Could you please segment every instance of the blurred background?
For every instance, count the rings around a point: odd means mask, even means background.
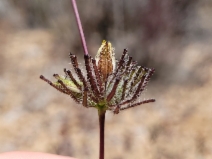
[[[118,60],[124,48],[128,48],[130,54],[140,65],[157,69],[149,84],[148,88],[139,99],[155,98],[157,102],[148,104],[114,115],[108,111],[106,118],[106,135],[105,142],[106,159],[186,159],[190,158],[197,159],[212,159],[212,26],[212,0],[206,0],[136,0],[132,1],[126,0],[91,0],[87,1],[77,0],[79,10],[85,34],[90,55],[95,56],[98,49],[103,39],[111,41],[115,49],[116,56]],[[81,159],[93,159],[98,157],[98,147],[99,139],[97,110],[91,109],[85,109],[75,103],[67,96],[60,93],[39,79],[41,74],[50,79],[54,73],[63,74],[63,68],[71,69],[69,55],[69,51],[76,55],[82,63],[83,51],[70,0],[0,0],[0,153],[8,151],[20,150],[37,151],[71,156]]]

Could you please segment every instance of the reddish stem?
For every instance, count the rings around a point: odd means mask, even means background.
[[[99,112],[98,111],[99,118],[99,122],[100,134],[99,138],[100,136],[99,151],[99,159],[104,159],[104,137],[105,123],[105,115],[106,111],[104,110],[98,110]]]
[[[84,54],[87,55],[88,55],[88,52],[85,38],[81,22],[79,15],[78,8],[77,10],[77,5],[75,0],[72,0],[72,4],[76,19],[78,26],[78,27],[80,34],[83,47],[84,51]]]

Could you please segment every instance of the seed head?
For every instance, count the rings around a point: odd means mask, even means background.
[[[100,110],[110,110],[117,114],[121,111],[130,108],[143,104],[152,102],[156,101],[154,99],[150,99],[139,102],[135,102],[144,90],[146,86],[154,72],[154,69],[147,68],[145,67],[137,66],[137,62],[133,61],[132,58],[128,54],[126,49],[124,49],[123,53],[116,67],[115,57],[114,54],[114,50],[111,43],[103,40],[102,44],[99,49],[95,58],[94,59],[88,55],[84,55],[85,66],[86,70],[86,74],[81,73],[84,72],[79,67],[76,56],[70,53],[71,60],[74,70],[75,74],[69,70],[64,69],[65,77],[57,74],[52,75],[58,80],[56,82],[52,82],[47,79],[41,75],[40,78],[46,82],[59,91],[70,96],[77,103],[81,104],[85,107],[94,107]]]

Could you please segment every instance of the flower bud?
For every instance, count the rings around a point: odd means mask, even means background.
[[[99,49],[95,58],[96,59],[96,63],[99,70],[102,76],[103,80],[104,82],[110,74],[113,73],[113,72],[115,68],[115,61],[114,48],[112,48],[112,44],[111,43],[104,40],[103,40],[102,44]]]

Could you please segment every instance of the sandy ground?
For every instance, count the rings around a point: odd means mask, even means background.
[[[194,35],[187,35],[186,41],[182,47],[178,50],[179,45],[173,44],[167,39],[161,42],[163,45],[162,51],[172,52],[172,54],[157,54],[159,42],[153,44],[151,53],[163,65],[166,57],[166,64],[169,63],[173,66],[164,70],[155,68],[156,72],[149,84],[147,89],[140,99],[155,98],[157,102],[148,104],[114,115],[110,112],[107,113],[106,120],[105,147],[106,159],[212,159],[212,101],[211,97],[212,91],[212,33],[211,29],[212,23],[211,18],[212,10],[208,3],[202,1],[201,5],[195,15],[191,15],[195,23],[191,23],[190,29],[203,30],[205,34],[201,33]],[[68,56],[70,49],[56,35],[54,30],[41,28],[28,29],[20,23],[19,28],[8,27],[7,21],[0,21],[0,153],[10,151],[36,151],[70,156],[83,159],[93,159],[97,158],[99,141],[98,132],[98,122],[97,111],[94,109],[86,109],[79,105],[77,105],[67,96],[60,93],[38,78],[41,74],[50,79],[54,73],[63,74],[63,68],[70,68],[70,60]],[[118,44],[117,49],[122,48],[121,45],[125,39],[124,45],[129,43],[134,43],[132,36],[128,37],[123,37]],[[89,42],[90,50],[92,51],[98,48],[94,41]],[[18,18],[6,14],[9,18],[13,18],[15,24]],[[78,52],[77,57],[83,57]],[[132,49],[131,44],[128,50]],[[138,54],[133,56],[141,56]]]
[[[98,154],[98,126],[97,111],[94,109],[85,109],[81,106],[74,103],[69,97],[58,92],[39,79],[39,75],[43,74],[51,79],[53,73],[61,73],[64,67],[69,68],[68,57],[66,62],[50,56],[54,48],[55,39],[48,30],[25,30],[6,34],[1,33],[4,37],[1,43],[1,59],[0,98],[1,102],[0,111],[0,152],[19,150],[37,151],[44,152],[67,155],[79,158],[97,158]],[[157,100],[155,103],[145,105],[123,112],[118,115],[114,115],[109,112],[106,118],[106,158],[114,159],[135,158],[157,159],[200,158],[208,159],[212,157],[212,129],[211,125],[212,121],[212,101],[210,96],[212,92],[211,88],[212,84],[212,71],[210,62],[204,64],[205,58],[200,58],[198,53],[202,47],[200,44],[196,45],[193,44],[184,49],[187,59],[190,59],[189,52],[196,52],[197,60],[184,60],[180,61],[179,70],[184,66],[192,66],[196,64],[203,63],[202,69],[195,70],[197,75],[202,77],[200,82],[191,84],[179,83],[167,85],[160,81],[151,83],[141,99],[153,97]],[[195,53],[190,53],[193,59]],[[203,51],[207,52],[207,48]]]

